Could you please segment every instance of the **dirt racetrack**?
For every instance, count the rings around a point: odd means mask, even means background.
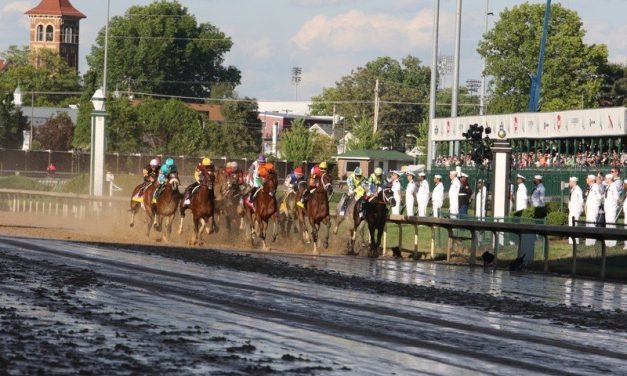
[[[304,374],[343,375],[442,375],[623,374],[627,358],[627,294],[622,284],[572,280],[559,277],[410,262],[340,257],[312,257],[288,243],[277,245],[292,254],[244,252],[220,237],[210,243],[211,249],[187,248],[183,238],[168,247],[144,238],[139,228],[129,229],[125,217],[94,223],[1,215],[0,228],[0,374],[87,374],[110,375],[147,374],[299,375]],[[250,243],[231,234],[243,249]]]

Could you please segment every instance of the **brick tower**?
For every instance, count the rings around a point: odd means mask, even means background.
[[[79,53],[79,23],[81,19],[86,18],[85,15],[73,7],[69,0],[42,0],[39,5],[25,13],[30,19],[30,50],[34,52],[35,59],[34,64],[39,66],[39,59],[37,56],[37,52],[44,48],[50,49],[56,51],[73,68],[78,69]]]

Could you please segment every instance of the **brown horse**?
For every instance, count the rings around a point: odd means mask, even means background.
[[[135,216],[141,207],[143,206],[147,217],[147,227],[146,236],[149,236],[151,227],[152,227],[153,217],[151,203],[152,197],[156,188],[155,180],[153,176],[150,182],[149,186],[145,188],[142,194],[139,198],[141,201],[137,200],[137,196],[140,190],[144,185],[145,183],[139,185],[134,189],[131,197],[130,206],[131,220],[129,225],[131,228],[134,227],[134,222]]]
[[[215,182],[216,190],[216,209],[217,215],[224,216],[225,218],[227,232],[228,231],[239,226],[240,231],[243,227],[244,211],[240,204],[243,194],[242,188],[240,186],[240,179],[238,173],[233,173],[228,175],[224,169],[218,169],[216,173],[216,178]]]
[[[200,175],[199,185],[191,198],[189,207],[192,211],[194,227],[194,231],[189,243],[191,245],[202,245],[202,232],[207,228],[208,232],[212,233],[214,229],[214,216],[215,204],[214,187],[215,175],[204,169]],[[181,218],[178,234],[182,234],[186,208],[181,199],[179,206]]]
[[[271,169],[267,171],[267,175],[264,179],[263,185],[256,194],[253,202],[254,206],[254,210],[244,204],[244,208],[249,225],[252,245],[255,246],[255,238],[258,232],[259,239],[262,239],[264,252],[270,250],[266,242],[266,232],[270,219],[274,219],[274,228],[271,241],[275,241],[277,236],[277,217],[278,207],[276,197],[276,193],[278,185],[278,179],[275,170]]]
[[[302,195],[302,191],[306,188],[306,182],[302,181],[298,185],[295,192],[293,189],[289,189],[280,200],[279,215],[279,219],[282,236],[289,237],[293,227],[297,231],[299,230],[298,226],[299,222],[299,213],[303,210],[296,205]]]
[[[165,218],[165,231],[163,231],[163,240],[168,243],[172,232],[172,227],[182,196],[178,189],[180,184],[177,176],[172,174],[164,185],[163,189],[156,202],[151,205],[152,209],[151,213],[152,213],[154,221],[154,227],[156,231],[162,231],[162,226]]]
[[[315,178],[315,188],[308,198],[304,210],[299,210],[299,220],[300,226],[306,241],[309,234],[314,246],[313,254],[318,254],[318,235],[321,223],[324,223],[326,227],[326,237],[323,243],[324,249],[328,248],[329,234],[330,230],[329,203],[329,196],[332,191],[332,180],[330,175],[325,173],[319,178]],[[311,230],[307,231],[307,226],[305,222],[307,216]]]

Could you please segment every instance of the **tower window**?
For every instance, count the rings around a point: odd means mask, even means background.
[[[48,42],[53,41],[53,37],[54,29],[52,25],[48,25],[46,28],[46,41]]]
[[[72,27],[66,26],[63,27],[62,39],[63,43],[73,43],[73,31]]]
[[[37,27],[37,31],[36,40],[39,41],[43,41],[44,39],[44,30],[43,25],[38,25]]]

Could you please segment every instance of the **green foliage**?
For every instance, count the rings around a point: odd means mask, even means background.
[[[120,152],[125,153],[136,152],[142,149],[141,138],[142,140],[142,130],[138,121],[138,110],[125,96],[117,99],[111,98],[107,103],[107,111],[109,115],[107,122],[107,147],[109,152]]]
[[[560,203],[556,202],[550,202],[546,203],[546,209],[548,213],[559,212],[560,210]]]
[[[623,64],[610,63],[602,69],[603,81],[603,87],[602,85],[599,101],[601,106],[605,107],[612,106],[622,106],[627,105],[627,65]]]
[[[470,95],[469,91],[465,87],[461,87],[458,100],[459,105],[458,108],[458,116],[471,116],[479,114],[479,97]],[[452,95],[452,88],[445,88],[437,91],[437,103],[439,104],[436,108],[436,117],[450,117],[451,113]],[[421,132],[421,136],[426,140],[426,133],[423,135]],[[473,104],[477,106],[468,105],[470,104]],[[425,142],[426,147],[426,141]]]
[[[335,155],[337,155],[337,145],[334,139],[330,137],[323,135],[319,133],[314,133],[310,135],[313,146],[313,161],[329,161]]]
[[[294,162],[301,162],[307,160],[312,160],[314,156],[314,147],[312,134],[304,125],[303,121],[297,118],[293,123],[291,128],[283,133],[279,147],[283,159]]]
[[[0,177],[0,188],[5,189],[31,190],[34,191],[45,191],[49,188],[45,185],[40,183],[35,179],[30,178],[22,176],[9,176],[5,177]]]
[[[221,108],[225,121],[221,123],[210,122],[207,126],[208,148],[207,152],[214,156],[245,157],[252,157],[259,151],[261,143],[261,122],[258,118],[258,105],[255,99],[246,97],[241,101],[226,100],[221,102],[222,108]],[[237,95],[228,87],[218,86],[218,89],[211,93],[223,99],[239,99]]]
[[[224,55],[229,52],[232,46],[232,40],[215,26],[209,23],[198,23],[194,15],[190,14],[187,8],[176,1],[159,0],[145,6],[133,6],[128,9],[124,16],[112,17],[109,28],[109,88],[121,84],[125,90],[130,86],[133,91],[201,97],[208,96],[213,83],[224,82],[234,85],[240,84],[241,72],[233,66],[224,66]],[[102,72],[104,56],[104,27],[99,33],[96,42],[87,58],[89,69],[85,77],[86,89],[93,93],[102,81]]]
[[[353,138],[348,141],[347,146],[348,150],[377,149],[379,149],[381,145],[379,131],[375,135],[373,132],[373,124],[367,119],[363,119],[359,120],[353,120],[352,129]]]
[[[20,109],[14,106],[12,92],[4,92],[0,91],[0,147],[12,149],[21,148],[23,139],[23,133],[22,133],[26,126],[26,119],[23,117]]]
[[[78,150],[90,150],[91,136],[91,114],[93,110],[93,106],[90,100],[90,96],[84,95],[82,96],[79,106],[79,112],[72,142],[73,147]]]
[[[170,154],[181,155],[193,153],[207,148],[207,139],[203,130],[203,123],[199,114],[186,106],[182,101],[174,99],[162,100],[147,99],[139,106],[138,119],[140,126],[143,131],[142,139],[144,150],[159,154]]]
[[[492,92],[488,107],[489,113],[504,113],[521,112],[527,110],[531,82],[530,77],[536,74],[545,8],[545,4],[534,4],[524,3],[503,11],[492,29],[485,34],[477,52],[487,60],[485,74],[493,77]],[[560,4],[552,4],[551,17],[545,55],[545,61],[540,104],[542,111],[563,110],[578,108],[582,105],[582,95],[584,107],[597,107],[597,98],[602,84],[601,71],[607,63],[607,47],[603,45],[588,45],[583,42],[585,34],[580,17],[576,12],[565,8]]]
[[[553,212],[549,212],[549,213],[546,217],[546,224],[551,225],[564,225],[568,224],[568,215],[565,213],[557,211]]]
[[[46,150],[61,151],[66,151],[70,149],[74,130],[74,125],[71,119],[67,113],[60,113],[55,117],[48,119],[45,124],[35,129],[33,138],[40,143],[42,148]]]
[[[381,145],[403,151],[405,147],[405,134],[410,133],[417,134],[419,125],[426,116],[427,106],[414,104],[395,104],[386,102],[424,103],[428,101],[430,77],[430,68],[423,66],[419,58],[408,56],[400,61],[387,57],[380,57],[352,71],[350,75],[343,77],[335,83],[335,87],[325,88],[320,95],[313,97],[312,114],[317,115],[333,115],[334,102],[356,101],[360,103],[339,103],[335,105],[336,113],[348,119],[356,118],[372,122],[374,114],[374,91],[376,79],[380,79],[380,115],[379,124]]]
[[[66,182],[61,189],[63,193],[88,194],[89,194],[89,190],[90,184],[89,174],[83,174],[74,177]]]
[[[69,66],[56,52],[48,49],[42,49],[36,54],[40,65],[36,67],[30,63],[34,58],[27,54],[27,48],[19,49],[13,46],[1,54],[12,62],[4,73],[0,74],[0,92],[13,92],[18,85],[24,94],[23,100],[24,104],[30,106],[32,97],[26,93],[32,91],[45,92],[76,92],[80,90],[79,79],[77,71]],[[78,99],[76,96],[44,95],[35,95],[35,102],[36,106],[58,106],[63,107],[71,103],[76,103]]]

